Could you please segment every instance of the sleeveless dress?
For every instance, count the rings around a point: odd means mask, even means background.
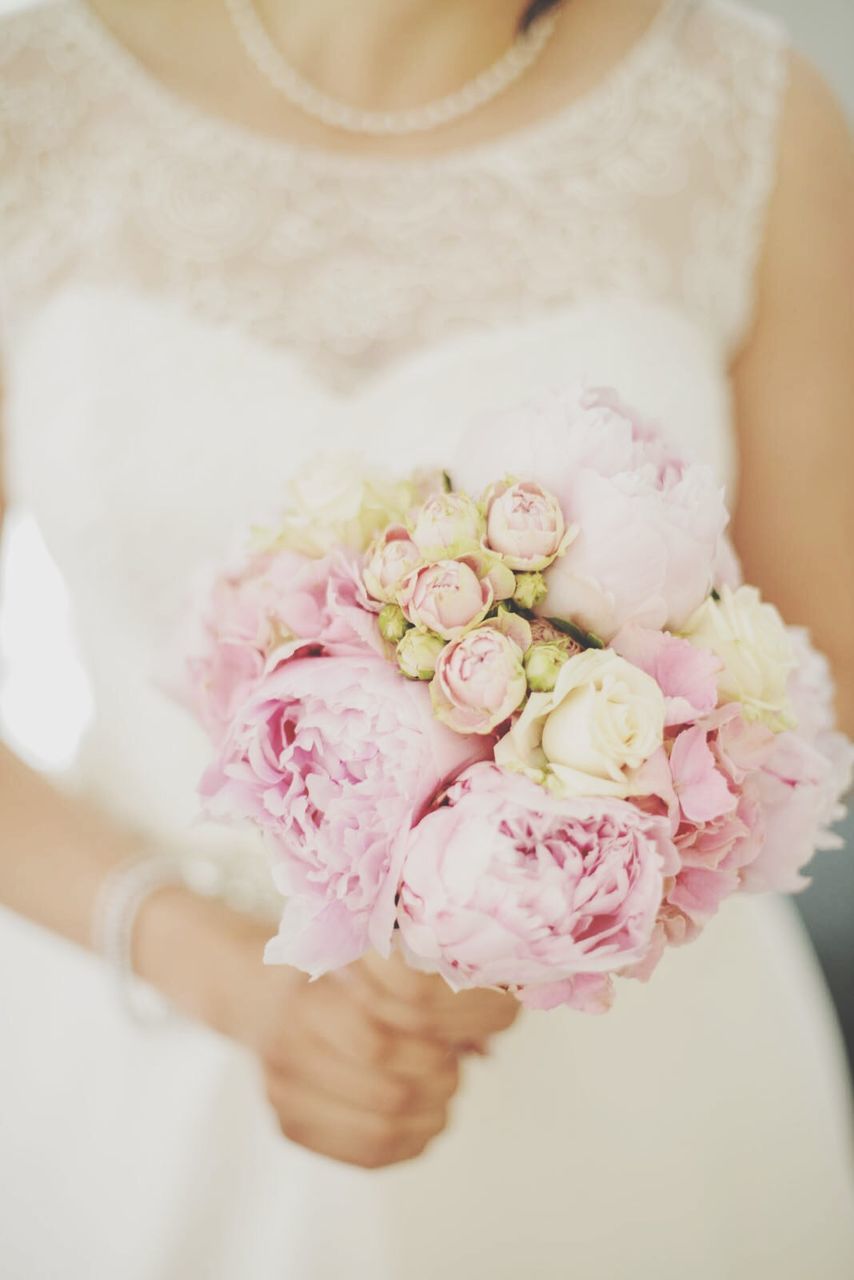
[[[447,461],[469,413],[580,376],[616,385],[682,447],[711,460],[732,490],[737,466],[726,368],[746,333],[788,57],[776,25],[724,0],[674,0],[601,86],[547,120],[453,155],[415,160],[349,158],[263,138],[192,108],[150,78],[78,0],[57,0],[0,23],[0,278],[6,394],[6,475],[12,501],[34,514],[71,594],[97,712],[75,768],[74,784],[127,821],[208,864],[232,890],[253,883],[256,852],[195,824],[195,784],[206,755],[204,739],[158,687],[157,667],[198,566],[227,547],[231,531],[276,501],[291,470],[321,450],[348,448],[399,470]],[[263,1097],[256,1065],[231,1043],[183,1020],[151,1030],[129,1022],[99,961],[8,913],[0,919],[0,1271],[9,1280],[334,1280],[545,1280],[582,1275],[663,1280],[841,1280],[854,1274],[850,1118],[838,1033],[813,957],[789,906],[772,899],[730,902],[697,944],[667,956],[650,985],[626,983],[607,1018],[526,1014],[486,1060],[468,1064],[450,1128],[418,1162],[374,1173],[343,1167],[283,1141]]]

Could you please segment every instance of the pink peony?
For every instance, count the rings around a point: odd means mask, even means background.
[[[368,652],[388,657],[377,623],[377,619],[365,595],[358,558],[342,549],[332,553],[325,562],[326,575],[319,629],[314,633],[301,638],[313,641],[322,646],[323,652],[331,656],[357,655]],[[275,665],[278,656],[274,650],[268,661],[268,669]]]
[[[532,572],[544,569],[564,550],[568,542],[564,517],[558,500],[535,482],[517,482],[494,486],[487,496],[487,545],[502,556],[509,567],[515,571]]]
[[[723,494],[708,466],[682,461],[610,393],[591,389],[541,397],[509,412],[481,415],[465,438],[454,476],[465,488],[482,487],[496,470],[527,475],[556,494],[566,520],[579,530],[565,554],[547,570],[548,614],[571,618],[608,641],[629,621],[654,629],[679,629],[709,593],[727,516]]]
[[[488,734],[511,715],[521,703],[527,693],[527,681],[522,662],[522,650],[514,641],[494,627],[486,626],[471,630],[458,640],[447,645],[438,656],[435,673],[430,686],[434,710],[437,718],[457,733]]]
[[[448,640],[456,639],[484,619],[494,602],[494,590],[488,579],[479,576],[476,568],[466,559],[436,561],[412,572],[402,581],[398,598],[407,620],[414,625],[422,627]]]
[[[393,664],[372,654],[354,654],[344,657],[294,658],[270,673],[242,706],[214,764],[207,770],[200,788],[209,816],[226,821],[251,821],[269,838],[274,854],[274,876],[287,904],[278,937],[268,945],[267,959],[293,964],[315,975],[353,960],[371,946],[387,954],[394,923],[394,901],[407,831],[441,784],[482,753],[479,740],[454,735],[435,720],[426,688],[403,681]]]
[[[405,952],[413,966],[439,971],[454,989],[478,986],[514,988],[523,1002],[545,1008],[558,1001],[585,1008],[608,1006],[607,975],[642,957],[649,945],[662,893],[663,877],[676,869],[675,852],[666,823],[621,800],[558,799],[524,777],[506,773],[492,763],[480,763],[467,770],[451,787],[442,804],[424,817],[409,837],[400,893],[399,922]]]
[[[194,635],[189,641],[184,667],[185,680],[178,691],[214,742],[221,740],[238,707],[263,674],[267,651],[274,645],[271,626],[272,612],[261,567],[270,559],[259,557],[241,570],[221,576],[209,588],[201,612],[193,620]]]
[[[332,611],[336,614],[338,638],[357,643],[353,631],[329,602],[330,584],[334,595],[350,570],[345,557],[312,560],[291,550],[244,555],[208,584],[195,624],[186,665],[186,696],[198,719],[216,742],[221,740],[238,708],[262,676],[270,653],[286,644],[292,651],[295,638],[314,641],[329,637]]]

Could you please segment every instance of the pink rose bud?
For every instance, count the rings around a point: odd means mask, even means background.
[[[446,641],[437,635],[410,627],[397,645],[397,659],[400,670],[408,679],[429,680],[434,674],[438,657],[446,645]]]
[[[539,571],[519,573],[516,577],[516,583],[513,598],[515,602],[523,608],[533,610],[544,601],[547,595],[547,587],[543,575]]]
[[[495,487],[487,494],[487,544],[493,550],[499,552],[512,569],[522,571],[536,571],[546,568],[568,545],[565,522],[559,502],[554,496],[533,482],[518,482]]]
[[[485,534],[485,521],[477,504],[466,493],[436,493],[428,498],[416,516],[412,534],[413,541],[425,559],[448,558],[479,546]]]
[[[470,631],[444,649],[436,661],[436,671],[430,687],[436,717],[449,728],[463,734],[489,734],[516,710],[527,693],[527,682],[522,663],[522,653],[514,641],[493,627],[485,626]]]
[[[384,606],[379,615],[378,622],[380,633],[386,641],[396,644],[402,639],[407,629],[407,623],[402,610],[398,605],[391,603]]]
[[[408,621],[414,625],[433,632],[447,640],[454,640],[484,619],[495,601],[490,581],[480,579],[474,569],[463,560],[441,560],[412,571],[402,582],[398,594],[398,601]]]
[[[404,525],[390,525],[374,539],[366,552],[362,576],[368,595],[377,601],[385,603],[394,601],[397,587],[404,576],[422,562],[423,558]]]
[[[519,649],[524,654],[532,643],[532,627],[528,620],[499,603],[494,616],[485,621],[482,625],[488,627],[492,627],[515,642]]]

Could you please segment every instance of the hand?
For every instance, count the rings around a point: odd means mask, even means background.
[[[260,1057],[268,1095],[285,1136],[308,1149],[370,1169],[416,1157],[447,1126],[448,1104],[458,1085],[457,1056],[438,1040],[415,1036],[381,1024],[368,1003],[354,1000],[350,987],[333,974],[310,983],[305,976],[285,968],[267,968],[256,975],[254,1007],[243,1006],[238,1034]]]
[[[438,975],[420,973],[408,967],[399,953],[395,952],[387,961],[373,953],[341,973],[342,980],[348,981],[356,997],[387,1028],[442,1041],[458,1052],[485,1052],[490,1037],[510,1027],[518,1015],[520,1007],[516,999],[507,994],[488,990],[473,990],[454,993]]]
[[[380,1004],[385,1012],[394,1007],[394,996],[381,994],[373,1004],[366,991],[357,999],[351,978],[333,973],[312,983],[294,969],[262,965],[263,949],[271,928],[178,888],[155,894],[139,916],[136,951],[138,971],[161,987],[179,1007],[245,1045],[260,1060],[268,1096],[284,1134],[299,1145],[341,1161],[372,1169],[418,1156],[447,1123],[448,1104],[458,1084],[458,1060],[444,1039],[413,1032],[379,1016]]]

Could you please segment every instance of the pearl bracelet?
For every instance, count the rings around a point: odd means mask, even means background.
[[[177,859],[163,854],[140,854],[120,864],[109,873],[99,889],[93,914],[92,939],[95,950],[106,960],[117,980],[122,1001],[130,1017],[138,1023],[149,1025],[169,1020],[174,1012],[166,999],[138,978],[133,963],[134,932],[139,912],[147,898],[159,888],[185,883]]]

